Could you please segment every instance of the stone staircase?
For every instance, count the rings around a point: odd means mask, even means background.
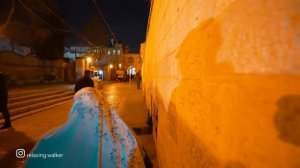
[[[19,91],[9,92],[8,107],[11,116],[14,116],[20,114],[25,113],[42,108],[46,108],[46,107],[55,105],[56,104],[60,104],[67,101],[72,100],[74,93],[72,89],[66,88],[48,88],[44,89],[40,89]],[[2,117],[4,116],[0,115],[0,119],[4,118]]]

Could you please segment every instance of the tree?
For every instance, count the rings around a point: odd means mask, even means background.
[[[33,26],[34,30],[32,44],[33,47],[37,56],[42,59],[54,59],[63,58],[64,52],[64,39],[67,34],[64,24],[60,20],[63,16],[62,12],[57,8],[53,2],[49,0],[43,1],[38,0],[31,3],[32,7],[39,15],[40,19],[33,17]],[[45,21],[41,21],[41,19],[44,20]]]

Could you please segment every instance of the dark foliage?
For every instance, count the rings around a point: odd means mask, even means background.
[[[66,35],[67,35],[65,26],[63,24],[57,17],[63,18],[63,15],[61,11],[57,8],[56,8],[54,3],[50,3],[52,2],[48,0],[43,2],[39,1],[34,1],[33,5],[33,9],[37,9],[35,11],[41,15],[38,16],[43,16],[42,19],[52,26],[50,26],[38,20],[34,20],[33,27],[36,30],[33,33],[32,47],[33,47],[37,56],[38,57],[42,59],[49,59],[47,60],[63,58],[64,52],[64,40]],[[51,13],[54,12],[55,14]],[[48,10],[51,9],[51,11]]]

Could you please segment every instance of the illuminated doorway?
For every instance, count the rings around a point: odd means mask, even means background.
[[[127,70],[127,74],[129,82],[133,81],[134,77],[136,73],[136,68],[132,66],[130,66]]]
[[[135,67],[131,66],[127,69],[127,75],[132,76],[134,76],[136,74],[136,70]]]

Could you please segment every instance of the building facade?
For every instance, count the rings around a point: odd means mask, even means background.
[[[78,78],[82,75],[84,70],[88,69],[94,72],[93,74],[95,78],[96,77],[97,77],[102,80],[115,80],[117,73],[116,75],[117,70],[123,69],[124,56],[123,51],[122,44],[120,44],[116,43],[115,45],[111,47],[97,46],[75,46],[68,48],[65,49],[65,57],[75,61],[76,63],[76,77]]]

